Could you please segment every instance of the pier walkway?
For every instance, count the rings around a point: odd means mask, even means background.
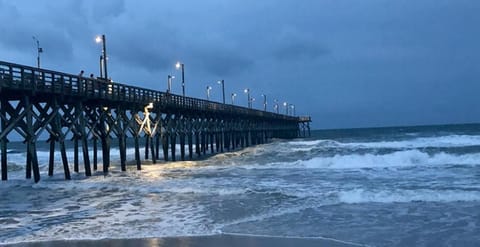
[[[120,154],[120,166],[122,171],[126,171],[127,157],[127,138],[133,138],[135,147],[135,161],[137,169],[141,169],[140,140],[145,141],[144,156],[156,163],[162,152],[164,161],[176,161],[176,146],[179,141],[180,160],[193,159],[194,155],[200,156],[205,154],[222,152],[264,143],[270,138],[293,138],[310,135],[310,117],[295,117],[264,111],[188,97],[117,83],[110,83],[104,80],[91,78],[0,61],[0,138],[1,172],[2,180],[8,180],[8,164],[7,160],[9,136],[15,135],[23,138],[26,148],[26,179],[33,177],[36,183],[41,179],[35,144],[43,138],[50,143],[50,156],[47,175],[52,176],[54,171],[54,154],[57,143],[59,146],[65,179],[71,179],[65,142],[72,139],[74,151],[73,164],[74,172],[79,172],[79,155],[83,155],[83,169],[86,176],[91,176],[92,170],[97,170],[98,158],[97,159],[98,144],[101,145],[103,172],[109,173],[111,140],[116,137]],[[93,158],[88,154],[91,147],[93,151]]]

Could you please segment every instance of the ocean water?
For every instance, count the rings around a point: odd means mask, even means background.
[[[315,131],[311,138],[291,140],[274,140],[270,143],[228,153],[219,154],[197,161],[153,164],[145,163],[141,172],[130,166],[127,172],[120,172],[118,152],[112,151],[112,173],[105,176],[99,171],[87,179],[83,174],[74,174],[71,181],[64,181],[59,154],[56,155],[56,174],[52,177],[47,176],[48,153],[46,148],[37,148],[43,179],[37,184],[24,178],[25,153],[21,146],[9,145],[9,180],[0,182],[0,243],[69,239],[127,238],[206,235],[225,233],[248,235],[284,236],[314,238],[330,238],[366,246],[478,246],[480,242],[480,125],[451,125],[416,127]],[[133,161],[133,149],[129,149],[128,158]],[[69,150],[70,163],[74,153]]]

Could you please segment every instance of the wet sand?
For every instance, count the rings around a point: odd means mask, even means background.
[[[287,238],[279,237],[257,236],[233,235],[221,234],[223,235],[203,236],[181,237],[149,238],[133,239],[113,239],[91,240],[75,240],[53,241],[38,242],[20,243],[6,246],[21,247],[61,247],[65,246],[76,247],[84,246],[89,247],[97,246],[118,247],[171,247],[175,246],[188,247],[203,247],[207,246],[218,247],[246,247],[244,246],[257,247],[271,246],[274,247],[316,247],[321,246],[336,247],[365,246],[363,245],[344,242],[331,239],[311,238]]]

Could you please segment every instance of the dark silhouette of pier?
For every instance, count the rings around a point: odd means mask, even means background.
[[[33,177],[36,183],[40,180],[40,174],[36,146],[41,136],[47,136],[50,147],[50,155],[47,174],[52,177],[54,170],[54,154],[57,143],[59,146],[65,179],[71,179],[65,142],[72,139],[74,151],[73,163],[74,172],[79,172],[79,155],[83,154],[83,167],[86,176],[91,176],[92,170],[97,170],[97,151],[100,143],[103,159],[103,172],[109,172],[111,140],[116,137],[120,154],[120,166],[122,171],[126,171],[127,157],[127,138],[134,138],[136,167],[141,170],[140,140],[145,140],[145,159],[151,159],[154,164],[159,160],[161,151],[165,161],[175,161],[177,140],[180,145],[180,160],[193,159],[194,155],[199,156],[233,150],[267,142],[270,138],[294,138],[310,135],[310,117],[297,117],[193,98],[117,83],[111,83],[105,80],[91,78],[0,61],[0,131],[1,175],[3,181],[8,179],[7,151],[9,135],[17,134],[22,137],[26,146],[26,179]],[[89,156],[89,148],[93,148],[93,157]]]

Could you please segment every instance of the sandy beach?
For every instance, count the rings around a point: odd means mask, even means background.
[[[271,246],[280,247],[296,247],[323,246],[336,247],[359,246],[364,246],[359,244],[349,243],[335,240],[315,238],[285,238],[279,237],[257,236],[231,235],[221,234],[223,235],[204,236],[182,237],[151,238],[133,239],[113,239],[91,240],[75,240],[55,241],[35,242],[21,243],[5,246],[20,247],[61,247],[65,246],[76,247],[85,246],[89,247],[98,246],[133,247],[171,247],[175,246],[190,247],[219,246],[238,247],[246,247],[244,246],[257,247]]]

